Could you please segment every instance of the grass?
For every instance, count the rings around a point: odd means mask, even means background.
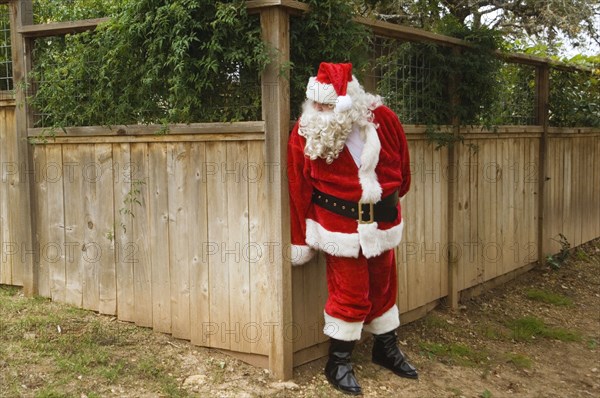
[[[509,322],[507,326],[512,330],[512,338],[516,341],[530,341],[535,338],[540,337],[562,341],[569,342],[580,341],[582,336],[578,333],[564,328],[555,328],[548,326],[540,319],[533,317],[523,317]]]
[[[489,357],[488,352],[476,350],[463,344],[457,343],[451,343],[447,344],[441,343],[421,342],[419,345],[424,354],[431,357],[435,357],[439,360],[444,363],[456,365],[473,367],[489,363]]]
[[[532,367],[533,361],[528,357],[524,355],[516,353],[509,353],[507,354],[506,355],[506,362],[509,363],[513,364],[516,368],[521,369],[529,369]]]
[[[548,304],[559,306],[566,306],[570,307],[573,306],[573,300],[566,296],[549,291],[537,289],[529,289],[526,293],[527,298],[531,300],[538,301]]]
[[[79,396],[96,397],[106,396],[114,384],[132,384],[141,383],[149,393],[172,397],[188,397],[187,393],[179,388],[179,384],[166,365],[157,360],[159,352],[136,352],[136,343],[148,337],[151,331],[126,324],[110,323],[106,317],[98,317],[94,313],[51,302],[40,298],[33,299],[21,297],[19,288],[0,286],[0,330],[2,334],[2,343],[0,347],[0,364],[5,363],[3,370],[0,374],[0,397],[16,397],[27,395],[50,398]]]

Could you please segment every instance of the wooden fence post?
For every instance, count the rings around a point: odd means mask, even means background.
[[[285,331],[292,323],[292,278],[290,256],[289,202],[287,182],[287,143],[290,129],[289,125],[290,115],[289,78],[283,67],[289,60],[289,13],[283,6],[273,6],[261,9],[260,16],[263,39],[273,52],[271,61],[262,74],[262,114],[266,129],[265,146],[267,167],[274,171],[267,184],[267,203],[263,204],[269,210],[270,220],[263,220],[265,225],[269,230],[268,235],[272,242],[278,242],[275,255],[269,259],[269,273],[271,292],[271,318],[274,323],[273,338],[269,356],[269,367],[276,377],[284,380],[292,377],[293,365],[293,348],[291,339],[286,338]]]
[[[536,116],[536,123],[544,128],[540,137],[539,154],[538,177],[538,217],[537,221],[538,241],[538,261],[543,264],[545,263],[545,255],[548,245],[548,220],[546,220],[546,205],[545,201],[547,158],[549,119],[549,91],[550,87],[549,68],[549,64],[545,64],[536,67]]]
[[[39,254],[33,234],[35,229],[32,223],[35,219],[33,215],[35,203],[31,196],[35,176],[33,168],[33,160],[27,137],[27,111],[26,98],[27,94],[26,79],[30,62],[27,52],[25,40],[18,31],[23,26],[33,24],[33,8],[31,0],[12,0],[10,4],[11,39],[12,53],[13,78],[15,90],[16,107],[15,112],[15,134],[9,145],[10,161],[16,164],[18,172],[9,176],[9,186],[8,199],[10,211],[9,218],[9,229],[11,238],[19,245],[19,251],[18,260],[14,262],[20,267],[16,276],[22,280],[15,280],[13,275],[13,283],[17,284],[21,282],[24,288],[24,295],[31,296],[38,293],[38,258]]]
[[[455,241],[456,234],[455,232],[456,228],[455,213],[458,184],[458,160],[456,157],[456,147],[457,141],[455,140],[448,147],[448,163],[453,169],[456,175],[448,175],[447,198],[447,232],[448,250],[447,254],[448,268],[448,303],[450,308],[454,310],[458,309],[459,295],[459,288],[458,283],[459,279],[458,258]],[[452,132],[454,139],[458,137],[460,129],[460,119],[456,113],[456,109],[460,103],[460,99],[458,95],[458,89],[459,81],[458,76],[454,75],[449,78],[449,88],[452,113]],[[459,47],[452,47],[452,55],[456,57],[460,56],[461,50]]]

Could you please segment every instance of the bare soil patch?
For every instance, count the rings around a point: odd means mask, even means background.
[[[600,239],[573,250],[558,270],[540,266],[508,283],[461,304],[461,310],[454,312],[442,307],[432,311],[427,317],[399,328],[401,347],[421,373],[418,381],[399,378],[370,362],[370,339],[360,345],[355,354],[356,373],[366,397],[541,397],[600,397]],[[22,296],[20,289],[0,286],[0,397],[326,397],[345,396],[329,387],[322,373],[325,358],[297,368],[291,381],[281,382],[273,378],[268,371],[250,366],[214,350],[195,347],[189,343],[108,317],[41,299],[29,299]]]

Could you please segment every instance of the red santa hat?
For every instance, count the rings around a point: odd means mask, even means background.
[[[320,66],[316,77],[311,77],[307,86],[306,97],[313,101],[325,104],[335,104],[335,112],[343,112],[349,110],[352,106],[352,101],[351,97],[347,95],[347,90],[348,82],[352,81],[352,63],[330,63],[322,62]]]

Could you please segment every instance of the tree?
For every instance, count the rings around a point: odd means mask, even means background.
[[[393,22],[410,25],[430,30],[437,31],[441,21],[449,17],[466,26],[477,28],[484,26],[498,31],[512,40],[532,37],[548,45],[553,52],[557,52],[560,46],[561,37],[568,39],[573,46],[578,46],[580,42],[591,40],[600,46],[600,0],[443,0],[439,1],[429,0],[356,0],[355,5],[364,12],[374,13],[378,18]]]

